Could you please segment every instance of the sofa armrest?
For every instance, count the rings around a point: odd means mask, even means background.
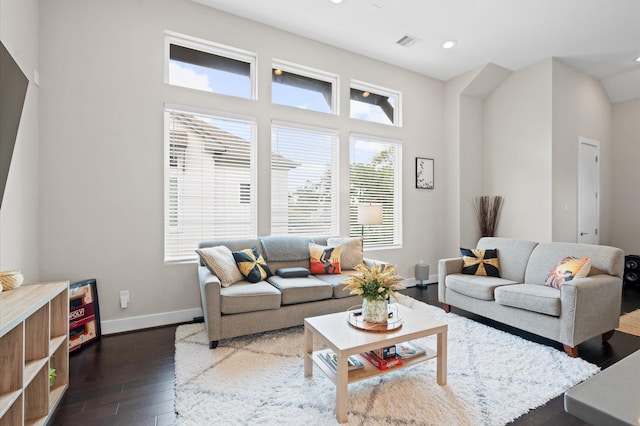
[[[439,302],[443,303],[447,303],[445,298],[446,280],[446,276],[450,274],[459,273],[462,271],[463,261],[463,257],[455,257],[457,258],[440,259],[438,263],[438,298]]]
[[[372,267],[374,263],[379,264],[377,265],[382,265],[386,268],[387,262],[375,259],[365,258],[363,258],[363,264],[370,268]]]
[[[590,338],[618,328],[621,305],[622,291],[622,281],[619,277],[603,274],[600,274],[572,280],[560,286],[561,302],[561,336],[560,341],[573,347]]]
[[[212,273],[206,266],[199,266],[198,271],[200,286],[200,291],[203,314],[210,342],[219,340],[221,335],[221,327],[220,320],[221,314],[220,297],[221,283],[218,277]]]

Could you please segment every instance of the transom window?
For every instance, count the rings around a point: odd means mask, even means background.
[[[213,43],[184,36],[167,35],[166,39],[167,47],[167,80],[168,84],[199,90],[255,100],[255,55],[249,52]]]
[[[191,111],[181,108],[165,107],[165,144],[167,153],[165,167],[165,261],[169,262],[195,259],[197,244],[204,240],[232,238],[254,238],[257,234],[255,182],[255,124],[254,120]]]
[[[350,117],[352,118],[401,127],[400,105],[401,99],[401,93],[362,82],[352,81],[350,88]]]
[[[337,152],[338,144],[337,131],[333,130],[309,128],[285,123],[272,123],[271,192],[271,235],[336,235],[338,228]]]
[[[402,192],[401,177],[401,144],[396,141],[368,136],[352,134],[350,138],[350,210],[349,214],[350,236],[360,236],[363,230],[358,221],[358,205],[363,204],[381,205],[383,209],[382,224],[368,226],[364,231],[364,247],[387,247],[398,246],[402,245],[401,218],[401,196]]]
[[[337,114],[337,87],[338,77],[332,74],[280,61],[273,63],[272,72],[272,103],[320,112]]]

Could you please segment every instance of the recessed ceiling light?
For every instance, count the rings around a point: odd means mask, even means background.
[[[339,4],[343,2],[345,0],[331,0],[331,2],[335,4]]]
[[[636,63],[637,62],[640,62],[640,56],[639,56],[635,58]]]
[[[442,48],[449,49],[453,47],[457,44],[457,41],[455,40],[448,40],[442,44]]]

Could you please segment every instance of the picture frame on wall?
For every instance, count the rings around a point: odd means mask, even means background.
[[[69,285],[69,351],[71,352],[85,345],[101,339],[101,333],[99,307],[97,289],[97,284],[95,279],[90,279],[75,283]]]
[[[416,157],[416,188],[421,189],[434,189],[434,159],[428,158]]]

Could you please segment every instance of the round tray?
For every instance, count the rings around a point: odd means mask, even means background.
[[[390,304],[388,309],[390,317],[387,323],[371,323],[363,320],[361,314],[362,311],[361,306],[350,308],[347,312],[347,322],[354,327],[361,330],[373,332],[387,332],[396,330],[403,326],[403,320],[400,316],[399,311],[396,304]],[[360,313],[359,316],[355,313]]]

